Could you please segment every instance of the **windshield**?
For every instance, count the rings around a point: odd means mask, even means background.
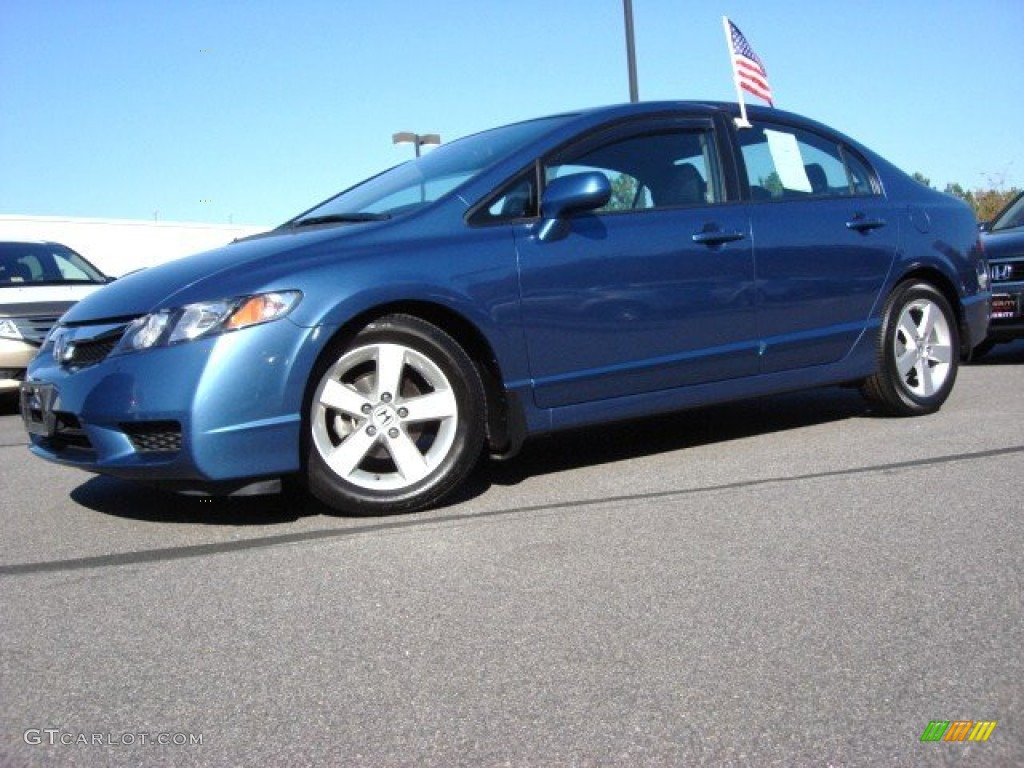
[[[1024,193],[1022,193],[993,221],[989,231],[996,231],[1024,226]]]
[[[53,243],[21,243],[7,242],[0,244],[0,286],[18,286],[30,284],[55,283],[105,283],[107,278],[77,253],[64,246]]]
[[[288,222],[290,226],[336,221],[362,221],[388,218],[415,210],[433,202],[566,119],[566,116],[535,120],[494,129],[445,144],[417,159],[393,168],[342,193]]]

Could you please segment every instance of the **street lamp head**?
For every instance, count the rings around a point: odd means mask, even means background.
[[[415,149],[416,157],[420,157],[420,147],[424,145],[438,145],[442,142],[440,135],[435,133],[431,134],[419,134],[412,132],[399,132],[392,135],[393,144],[406,143],[412,143]]]
[[[392,134],[393,144],[406,143],[411,143],[419,145],[438,145],[442,142],[440,135],[435,133],[429,134],[418,134],[411,132],[400,132]]]

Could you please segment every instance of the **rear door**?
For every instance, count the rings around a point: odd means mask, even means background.
[[[842,142],[825,135],[795,127],[762,122],[738,133],[750,194],[750,221],[754,241],[759,330],[763,343],[760,371],[772,372],[838,362],[872,323],[873,311],[895,259],[899,239],[898,218],[886,200],[867,163]]]

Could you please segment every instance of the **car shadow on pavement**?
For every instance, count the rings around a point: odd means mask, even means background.
[[[17,392],[0,392],[0,416],[7,415],[14,415],[19,413],[19,401]]]
[[[228,526],[262,526],[291,523],[302,517],[330,512],[323,505],[300,490],[288,487],[280,494],[230,497],[226,496],[202,497],[177,493],[118,478],[95,476],[70,492],[71,499],[86,508],[111,516],[150,522]]]
[[[531,477],[637,458],[854,418],[876,417],[856,388],[829,387],[682,411],[615,424],[568,431],[527,441],[520,454],[508,461],[482,461],[464,485],[444,501],[440,508],[452,507],[485,494],[492,485],[514,486]],[[338,514],[296,486],[287,484],[283,493],[260,496],[206,498],[182,495],[115,478],[94,477],[71,491],[72,500],[88,508],[112,516],[155,522],[239,526],[287,524],[305,516]],[[1024,363],[1024,341],[998,346],[973,366],[1018,365]]]
[[[1009,343],[997,344],[985,355],[972,361],[971,366],[986,366],[1019,365],[1024,364],[1024,339]]]
[[[527,477],[640,457],[853,418],[890,418],[883,414],[873,411],[855,387],[826,387],[688,410],[616,424],[565,432],[527,442],[520,454],[511,461],[484,463],[472,481],[485,484],[516,485]],[[1012,343],[999,345],[972,366],[1004,366],[1024,364],[1024,339]],[[474,495],[484,491],[468,489]]]
[[[616,462],[711,444],[853,418],[870,418],[874,415],[856,388],[830,387],[688,410],[621,423],[565,432],[528,442],[520,454],[511,461],[485,463],[474,480],[502,485],[515,485],[528,477],[593,465]]]
[[[857,389],[832,387],[678,412],[611,425],[568,431],[527,442],[520,454],[509,461],[482,461],[466,483],[442,503],[441,508],[453,507],[485,494],[492,485],[514,486],[528,478],[588,466],[612,463],[764,434],[873,415]],[[297,486],[287,483],[282,493],[257,496],[229,497],[201,497],[185,495],[118,478],[95,476],[72,490],[71,500],[87,508],[111,516],[150,522],[223,526],[259,526],[288,524],[308,515],[338,515]]]

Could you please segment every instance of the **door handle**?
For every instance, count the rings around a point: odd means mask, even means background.
[[[736,231],[706,230],[692,234],[692,239],[694,243],[705,245],[710,247],[739,240],[744,238],[744,233]]]
[[[846,228],[863,233],[886,226],[886,221],[880,218],[868,217],[862,214],[857,214],[850,220],[846,222]]]

